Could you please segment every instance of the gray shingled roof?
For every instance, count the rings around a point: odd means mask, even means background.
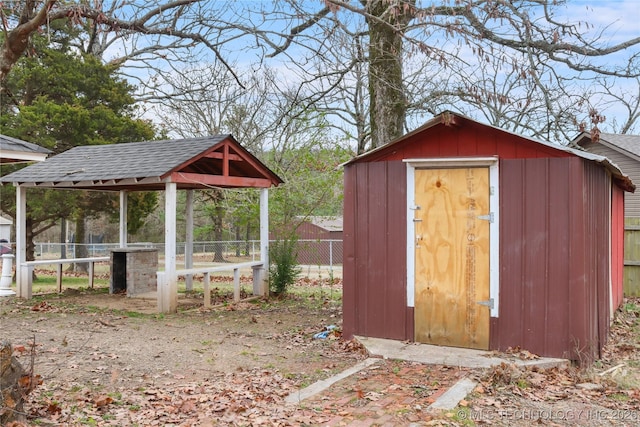
[[[227,136],[210,137],[180,140],[154,141],[86,146],[79,146],[52,157],[45,162],[33,165],[6,176],[3,181],[57,182],[74,181],[85,181],[136,178],[159,177],[216,144]]]
[[[25,160],[24,156],[20,156],[20,152],[27,155],[36,154],[46,155],[52,153],[50,150],[28,142],[15,138],[0,134],[0,162],[9,162]]]
[[[637,156],[640,156],[640,135],[613,134],[607,133],[600,133],[600,139],[605,141],[610,144]]]
[[[242,162],[243,170],[238,172],[236,176],[245,176],[262,177],[266,174],[275,181],[280,179],[236,142],[232,135],[216,135],[204,137],[176,140],[150,141],[88,146],[79,146],[52,157],[41,163],[31,165],[1,178],[0,182],[61,187],[89,188],[98,187],[110,190],[122,189],[125,184],[129,187],[137,187],[141,190],[162,188],[161,182],[170,172],[183,171],[205,174],[218,174],[215,169],[215,160],[204,155],[216,147],[230,141],[237,152],[247,160]],[[189,184],[183,184],[183,188],[189,188]],[[262,170],[256,173],[256,166]],[[247,166],[254,166],[250,170]],[[198,188],[194,183],[193,188]]]

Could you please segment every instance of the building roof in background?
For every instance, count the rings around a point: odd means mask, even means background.
[[[637,157],[640,161],[640,135],[615,134],[605,133],[601,133],[598,142],[619,152],[631,157]],[[590,134],[585,131],[576,137],[573,142],[578,145],[582,145],[587,142],[591,142],[593,140]]]
[[[314,225],[324,229],[328,231],[343,231],[343,216],[313,216],[307,218],[307,221]]]
[[[0,163],[12,163],[36,161],[42,161],[46,159],[47,155],[52,153],[52,151],[34,144],[4,135],[0,135]]]

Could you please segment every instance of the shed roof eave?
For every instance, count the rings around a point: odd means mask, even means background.
[[[607,157],[584,150],[572,149],[570,150],[575,151],[578,156],[587,160],[593,161],[603,165],[612,175],[616,180],[617,184],[624,190],[628,192],[634,193],[636,188],[630,177],[623,172],[620,167]],[[572,141],[577,142],[581,136],[581,135]]]
[[[584,151],[561,145],[555,144],[535,138],[519,134],[509,130],[503,129],[497,126],[479,122],[464,115],[448,111],[446,111],[434,117],[418,128],[384,145],[357,156],[342,164],[345,165],[357,161],[372,155],[380,151],[388,148],[409,138],[414,135],[425,131],[439,124],[450,126],[456,126],[462,124],[461,121],[473,123],[504,133],[520,138],[534,142],[543,146],[568,153],[581,157]]]
[[[442,124],[446,126],[457,126],[464,122],[473,123],[527,140],[531,141],[546,147],[571,154],[584,159],[601,163],[606,169],[610,171],[615,178],[618,185],[627,192],[635,192],[635,185],[627,175],[614,163],[606,157],[594,154],[583,150],[572,148],[568,146],[559,145],[526,136],[488,124],[482,123],[460,114],[447,111],[439,114],[418,128],[387,144],[357,156],[342,164],[343,167],[362,160],[375,154],[383,150],[387,150],[399,143],[417,134],[425,131],[437,125]],[[579,135],[574,141],[582,136]]]

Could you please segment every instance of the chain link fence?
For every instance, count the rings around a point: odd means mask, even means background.
[[[341,277],[342,270],[343,240],[298,240],[298,255],[297,259],[303,275],[327,275],[331,277]],[[193,242],[193,259],[194,265],[221,262],[237,263],[260,260],[260,243],[257,239],[247,241],[219,241]],[[65,244],[57,243],[35,243],[36,260],[71,258],[78,257],[80,246],[85,246],[87,257],[96,257],[109,256],[111,250],[119,247],[118,243],[97,243],[83,244],[69,243]],[[129,247],[152,248],[158,251],[159,261],[162,266],[164,257],[164,243],[137,242],[128,244]],[[178,260],[184,260],[185,249],[186,243],[178,242],[176,246]]]

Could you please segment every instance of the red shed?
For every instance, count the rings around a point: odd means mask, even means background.
[[[396,141],[355,158],[345,165],[343,305],[343,328],[345,338],[355,335],[412,341],[448,346],[496,350],[519,347],[543,356],[567,358],[582,361],[598,358],[607,338],[612,313],[622,301],[624,191],[635,191],[632,181],[605,157],[531,139],[480,123],[447,111]]]

